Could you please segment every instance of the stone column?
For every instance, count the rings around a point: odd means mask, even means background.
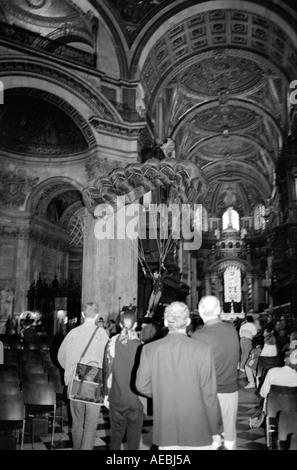
[[[247,312],[252,312],[253,310],[253,287],[252,282],[253,280],[251,275],[247,275]]]
[[[138,260],[136,248],[131,245],[136,243],[127,238],[123,239],[117,239],[115,234],[114,240],[106,238],[101,240],[95,237],[94,229],[97,221],[88,213],[85,219],[85,229],[83,264],[82,289],[82,304],[89,301],[93,301],[99,304],[100,312],[100,316],[106,319],[108,314],[117,316],[119,312],[119,306],[133,304],[133,299],[137,297],[137,280]]]
[[[256,313],[258,311],[259,299],[258,282],[258,278],[255,278],[254,280],[253,293],[254,291],[253,305],[253,309]]]
[[[32,281],[29,277],[30,270],[29,241],[27,238],[17,240],[17,245],[16,258],[18,266],[15,272],[15,294],[14,313],[19,314],[28,309],[28,304],[27,291]]]
[[[211,295],[218,297],[218,279],[216,274],[215,274],[211,276]]]
[[[211,278],[209,276],[205,276],[205,295],[211,295]]]

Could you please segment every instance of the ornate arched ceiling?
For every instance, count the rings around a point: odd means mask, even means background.
[[[235,0],[192,0],[187,2],[180,0],[0,0],[0,5],[7,22],[59,41],[79,39],[94,46],[94,16],[107,24],[110,35],[117,46],[122,77],[133,82],[140,81],[143,89],[150,131],[160,145],[168,138],[174,140],[176,157],[195,161],[204,170],[210,182],[210,190],[205,204],[210,214],[218,213],[224,192],[231,191],[242,215],[250,215],[256,202],[265,201],[270,197],[274,186],[274,171],[283,139],[289,132],[288,86],[297,76],[297,37],[296,28],[297,10],[291,0],[243,0],[239,2]]]
[[[80,48],[79,43],[85,43],[92,47],[94,46],[93,21],[93,17],[85,14],[79,7],[79,2],[75,2],[64,0],[1,0],[1,4],[8,22],[12,24],[26,29],[51,39],[58,39],[60,43],[66,44],[71,42],[72,46],[75,42],[76,47]]]
[[[227,200],[221,197],[229,180],[234,194],[233,202],[243,216],[251,215],[256,202],[266,202],[273,190],[275,166],[282,141],[289,128],[289,114],[288,103],[289,83],[297,74],[297,52],[296,45],[286,29],[271,16],[263,16],[255,12],[230,9],[231,2],[226,2],[227,8],[216,9],[213,1],[213,8],[172,23],[159,36],[146,55],[141,73],[141,79],[146,95],[149,112],[155,125],[155,136],[161,144],[168,137],[174,141],[178,158],[194,160],[205,172],[210,181],[210,192],[205,204],[211,215],[216,215],[221,210],[217,202]]]
[[[10,152],[26,155],[45,156],[45,157],[64,156],[70,157],[74,154],[88,150],[89,146],[89,127],[77,111],[66,102],[54,95],[48,92],[40,90],[27,88],[15,88],[6,91],[5,101],[0,110],[0,149]]]

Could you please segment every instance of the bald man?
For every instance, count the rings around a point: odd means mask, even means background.
[[[228,450],[236,450],[236,424],[238,405],[237,367],[240,355],[240,345],[237,331],[231,323],[223,322],[220,318],[220,313],[221,309],[219,300],[214,296],[206,296],[200,299],[198,307],[199,314],[204,323],[203,327],[196,330],[192,336],[192,339],[203,342],[211,346],[214,359],[217,382],[217,392],[222,414],[223,425],[224,447]]]

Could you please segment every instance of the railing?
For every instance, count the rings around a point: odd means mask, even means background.
[[[62,58],[68,60],[77,64],[94,68],[96,64],[96,59],[95,54],[88,53],[66,45],[59,43],[59,41],[50,39],[19,27],[2,22],[0,22],[0,40],[8,41],[17,45],[22,46],[29,47],[35,50],[43,51],[50,55]]]
[[[275,306],[271,309],[273,309],[273,315],[287,315],[291,313],[291,302],[288,302],[283,304]]]
[[[244,250],[240,250],[232,249],[234,250],[226,251],[216,251],[215,258],[216,260],[236,258],[246,260],[247,256],[246,257],[246,253]]]

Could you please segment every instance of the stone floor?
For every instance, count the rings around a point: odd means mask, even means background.
[[[248,422],[248,418],[254,413],[258,406],[260,399],[254,389],[245,390],[244,386],[247,382],[245,375],[239,372],[238,378],[239,390],[239,404],[237,424],[237,450],[267,450],[265,435],[265,428],[263,427],[256,429],[249,429]],[[108,412],[105,407],[102,407],[97,430],[97,436],[95,444],[95,450],[108,450],[110,436],[109,419]],[[71,450],[71,445],[70,430],[68,425],[66,409],[64,409],[64,424],[62,429],[57,421],[56,431],[54,438],[54,450]],[[150,450],[152,443],[152,425],[153,421],[151,417],[147,416],[144,421],[142,436],[140,446],[140,450]],[[27,433],[23,450],[50,450],[50,435],[43,437],[35,437],[34,444],[28,440],[29,435]]]

